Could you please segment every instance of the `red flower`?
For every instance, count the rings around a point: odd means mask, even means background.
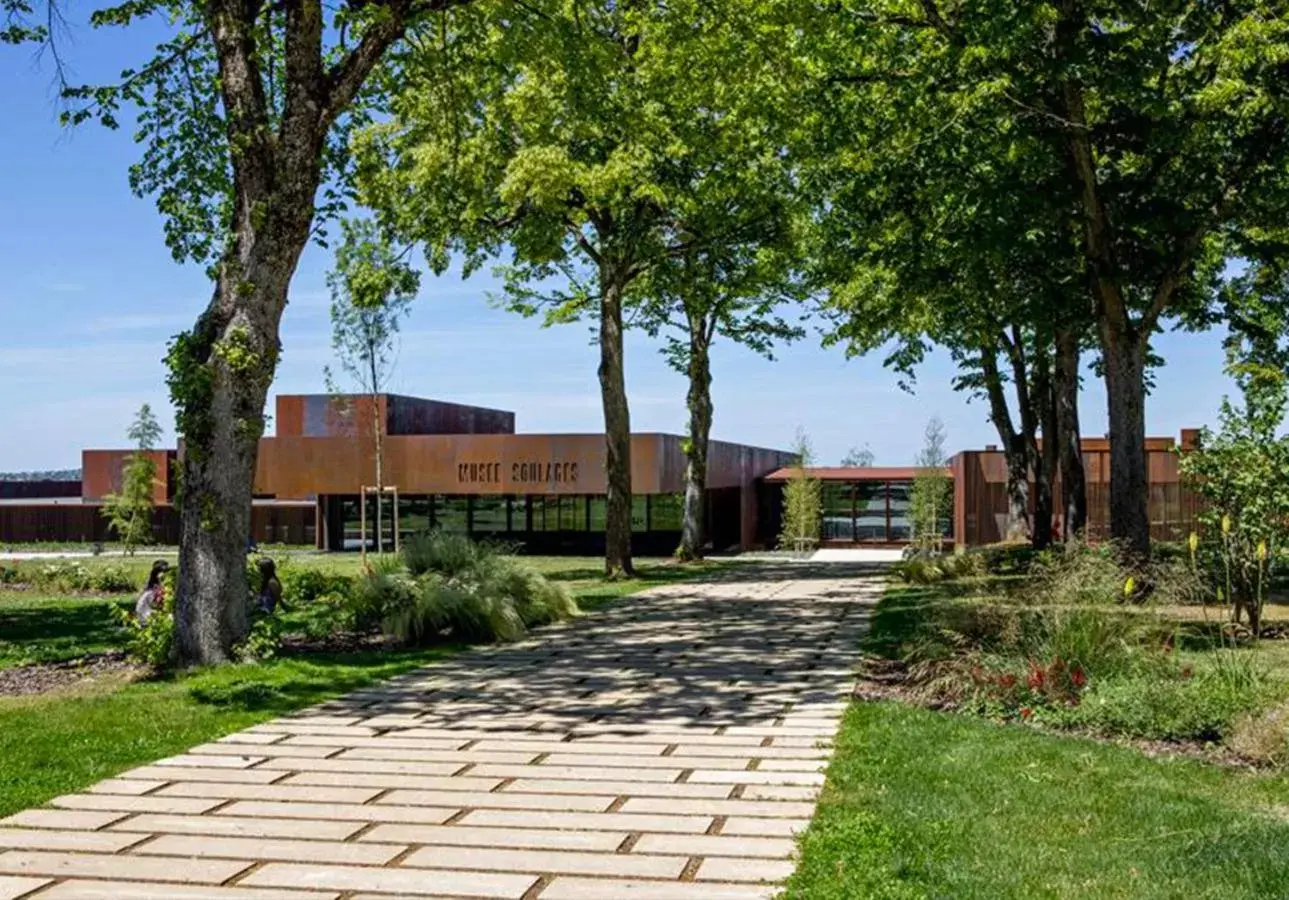
[[[1027,719],[1032,716],[1032,709],[1028,707],[1022,707],[1019,712],[1022,718]]]
[[[1081,688],[1085,686],[1088,679],[1083,669],[1079,666],[1075,666],[1071,673],[1071,683],[1077,688]]]
[[[1005,673],[999,677],[999,685],[1005,689],[1009,690],[1015,686],[1017,682],[1016,676],[1012,673]]]
[[[1036,691],[1043,689],[1046,678],[1044,671],[1032,662],[1030,664],[1030,671],[1027,682],[1030,689]]]

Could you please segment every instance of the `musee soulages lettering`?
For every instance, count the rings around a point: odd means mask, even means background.
[[[513,483],[524,484],[576,483],[579,475],[577,462],[559,461],[529,461],[511,463],[510,479]],[[463,462],[457,464],[458,482],[465,484],[497,484],[501,482],[502,465],[498,462]]]

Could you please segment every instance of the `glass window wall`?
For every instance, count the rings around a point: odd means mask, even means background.
[[[651,495],[650,500],[650,531],[681,531],[683,527],[683,494],[674,493],[670,494]]]

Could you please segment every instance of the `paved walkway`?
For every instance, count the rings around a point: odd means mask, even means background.
[[[856,569],[798,565],[741,567],[710,582],[663,587],[517,645],[473,651],[427,669],[159,761],[0,822],[0,900],[388,900],[392,897],[530,900],[748,900],[772,897],[792,868],[793,836],[808,823],[834,732],[852,681],[851,668],[878,582],[854,577]]]

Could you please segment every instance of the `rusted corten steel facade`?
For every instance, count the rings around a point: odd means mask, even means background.
[[[433,527],[450,527],[548,552],[595,552],[602,541],[606,451],[603,434],[516,434],[514,413],[403,396],[282,395],[275,399],[275,435],[261,439],[254,484],[256,499],[288,504],[313,503],[315,527],[310,530],[318,548],[352,548],[362,535],[361,492],[376,482],[376,424],[380,425],[383,484],[399,493],[399,529],[405,535]],[[708,532],[716,549],[755,547],[764,529],[758,528],[760,478],[790,461],[787,453],[715,441],[710,445],[706,515]],[[633,542],[640,552],[672,552],[679,535],[679,497],[684,491],[685,458],[681,436],[647,433],[632,435]],[[83,499],[94,502],[119,489],[121,468],[130,451],[84,451]],[[163,506],[172,499],[174,451],[160,451],[156,501]],[[367,501],[369,519],[373,518],[374,500]]]
[[[1005,458],[1001,451],[990,448],[983,451],[966,451],[955,456],[951,462],[955,483],[954,531],[970,546],[1001,541],[1005,535],[1008,517]],[[1148,508],[1152,541],[1181,541],[1197,526],[1200,503],[1198,497],[1181,479],[1178,454],[1197,445],[1198,429],[1183,429],[1179,441],[1169,437],[1146,438],[1146,448],[1149,485]],[[1094,541],[1106,540],[1109,535],[1110,446],[1108,437],[1083,438],[1082,449],[1088,505],[1087,539]],[[1058,516],[1063,506],[1060,482],[1058,478],[1054,486]]]
[[[109,494],[118,493],[121,489],[122,472],[127,460],[138,451],[107,449],[87,449],[82,451],[82,470],[81,493],[82,498],[89,501],[100,501]],[[176,457],[176,451],[172,450],[145,451],[155,462],[157,474],[154,481],[153,496],[154,503],[163,504],[170,502],[173,497],[173,480],[171,470]]]

